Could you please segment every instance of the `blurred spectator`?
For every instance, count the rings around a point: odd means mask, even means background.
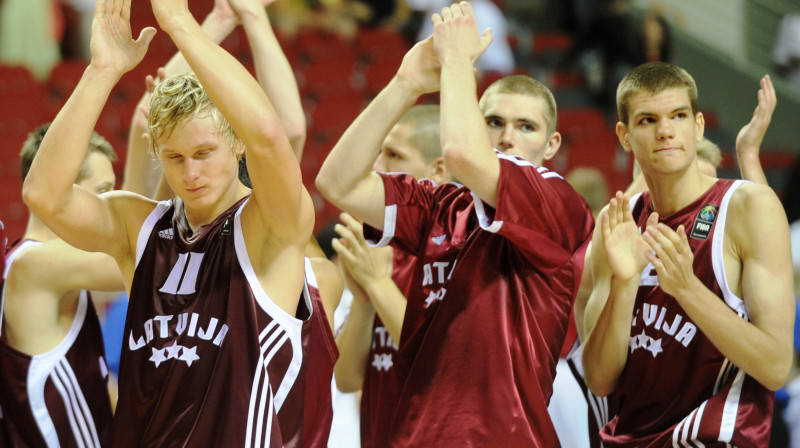
[[[775,44],[773,48],[772,60],[776,67],[777,72],[781,76],[796,89],[800,90],[800,14],[788,14],[782,19]]]
[[[568,183],[586,200],[595,219],[599,212],[608,202],[610,198],[608,184],[603,174],[599,169],[592,167],[576,167],[567,174],[565,178]]]
[[[20,65],[28,68],[35,77],[40,80],[46,80],[51,70],[60,60],[59,43],[63,30],[63,24],[57,2],[50,0],[2,0],[0,4],[0,63],[8,65]]]
[[[586,77],[588,86],[601,106],[611,110],[615,105],[615,95],[617,86],[626,73],[645,62],[658,61],[670,62],[671,58],[672,39],[669,26],[657,2],[651,2],[648,8],[641,12],[633,11],[630,0],[605,0],[594,6],[593,17],[588,28],[580,35],[575,51],[581,58],[581,65]],[[584,7],[582,13],[587,14]]]
[[[470,0],[477,23],[479,32],[483,33],[486,28],[492,28],[493,41],[487,50],[479,59],[477,63],[478,70],[482,72],[494,72],[504,74],[509,74],[515,70],[515,63],[513,55],[508,39],[508,28],[505,16],[502,11],[493,0]],[[454,0],[405,0],[406,5],[413,11],[418,12],[417,17],[421,13],[421,26],[416,36],[415,42],[423,40],[433,33],[433,27],[431,17],[433,13],[440,13],[443,8],[452,4]]]

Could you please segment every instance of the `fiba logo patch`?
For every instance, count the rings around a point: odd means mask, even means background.
[[[707,204],[701,209],[696,218],[689,236],[692,238],[706,240],[709,236],[714,222],[717,216],[718,210],[718,206],[711,204]]]

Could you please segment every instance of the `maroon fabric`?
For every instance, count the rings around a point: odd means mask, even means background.
[[[635,304],[628,359],[615,391],[618,404],[618,416],[602,429],[601,436],[605,447],[653,447],[672,446],[675,439],[682,446],[725,447],[728,443],[741,448],[768,446],[772,418],[773,394],[726,359],[692,321],[675,299],[662,291],[657,285],[656,271],[649,266],[643,273]],[[732,184],[733,180],[720,180],[704,194],[690,205],[668,217],[661,217],[661,222],[676,230],[681,223],[689,234],[699,224],[710,224],[707,237],[688,237],[694,255],[694,272],[703,284],[724,301],[723,290],[715,275],[712,263],[712,246],[717,228],[725,223],[726,211],[722,203],[723,197]],[[653,210],[649,193],[644,193],[634,206],[633,215],[642,229]],[[722,417],[726,404],[732,420],[727,425]],[[727,428],[733,433],[729,441],[723,435]],[[721,248],[717,256],[722,257]]]
[[[119,401],[115,418],[113,447],[168,446],[202,447],[211,446],[301,446],[306,369],[308,364],[303,348],[304,333],[310,332],[313,325],[309,320],[313,299],[304,292],[295,315],[288,314],[272,302],[261,287],[250,264],[241,230],[240,214],[245,198],[192,236],[178,199],[157,206],[140,231],[141,257],[137,261],[131,293],[120,366]]]
[[[438,186],[401,175],[383,175],[387,207],[396,206],[396,220],[384,226],[384,233],[393,231],[393,244],[417,256],[400,345],[403,384],[390,437],[391,446],[497,446],[554,447],[560,445],[547,411],[558,354],[562,346],[580,275],[572,257],[591,235],[593,220],[585,201],[557,174],[515,157],[498,154],[501,165],[496,211],[474,197],[466,188],[453,184]]]

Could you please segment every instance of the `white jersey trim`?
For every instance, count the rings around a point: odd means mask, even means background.
[[[735,191],[747,181],[737,180],[729,187],[721,202],[720,209],[716,221],[717,221],[713,236],[712,247],[712,264],[714,273],[718,284],[722,290],[724,299],[728,306],[741,315],[749,322],[749,317],[743,300],[735,295],[730,289],[726,273],[724,267],[724,241],[727,215],[729,203]]]
[[[71,425],[73,433],[79,446],[100,446],[93,418],[71,367],[64,357],[74,343],[84,324],[89,304],[87,292],[82,290],[79,296],[76,313],[68,333],[56,347],[48,352],[32,356],[27,381],[27,391],[29,398],[29,403],[38,427],[50,448],[60,446],[53,421],[47,409],[44,394],[44,390],[47,379],[51,379],[62,397]]]
[[[158,221],[170,207],[170,200],[162,201],[157,204],[148,216],[140,229],[137,239],[136,254],[135,265],[134,269],[137,267],[144,252],[151,233],[152,233],[154,227]]]
[[[23,242],[7,255],[5,261],[5,267],[2,274],[3,285],[7,277],[10,268],[15,258],[21,253],[31,247],[37,246],[42,244],[42,242],[33,240],[28,240]],[[1,335],[4,314],[5,292],[4,286],[0,292],[0,333]]]
[[[383,232],[380,240],[377,241],[373,240],[366,240],[369,245],[376,247],[384,247],[388,245],[394,237],[396,232],[397,208],[396,203],[391,205],[385,206]]]

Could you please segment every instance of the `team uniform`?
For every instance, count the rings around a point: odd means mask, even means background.
[[[382,448],[388,446],[388,436],[401,386],[401,381],[398,375],[400,358],[398,352],[398,342],[392,339],[380,318],[376,315],[373,327],[373,338],[363,382],[360,408],[361,448]],[[406,298],[410,291],[415,258],[401,250],[394,250],[392,279]]]
[[[417,257],[404,323],[400,352],[407,369],[389,438],[392,446],[558,446],[558,439],[547,411],[557,359],[564,340],[571,309],[582,273],[572,257],[592,234],[593,218],[583,199],[558,174],[513,156],[498,153],[500,172],[496,210],[489,207],[467,189],[454,183],[437,187],[425,179],[417,183],[411,176],[382,174],[386,196],[386,208],[383,234],[367,229],[370,238],[381,237],[379,244],[389,243]]]
[[[19,352],[8,344],[5,331],[0,331],[0,399],[3,430],[9,447],[96,447],[107,446],[110,435],[112,412],[108,391],[108,372],[99,321],[88,291],[81,291],[77,303],[77,308],[69,330],[60,343],[48,352],[32,356]],[[41,244],[37,241],[23,240],[8,252],[3,279],[7,274],[7,269],[13,265],[14,258],[26,249]]]
[[[303,446],[304,415],[324,416],[327,411],[304,409],[306,387],[320,387],[305,381],[309,363],[306,353],[316,351],[311,336],[316,334],[313,313],[324,319],[318,308],[316,281],[307,260],[305,285],[295,314],[286,313],[269,298],[259,283],[248,256],[241,225],[241,211],[248,198],[243,198],[209,224],[192,233],[186,221],[181,200],[175,199],[158,204],[146,220],[138,236],[135,268],[120,366],[119,400],[114,422],[113,447],[284,446]],[[328,401],[317,405],[330,408],[330,376],[325,385],[328,391]]]
[[[620,376],[614,394],[618,401],[618,415],[602,429],[601,436],[605,447],[662,447],[667,446],[696,447],[763,447],[768,445],[771,425],[774,394],[725,358],[695,324],[673,298],[662,291],[653,266],[648,266],[642,274],[634,308],[627,362]],[[748,319],[746,304],[729,289],[723,263],[723,247],[728,206],[731,196],[743,182],[720,179],[696,201],[670,216],[659,219],[673,230],[684,225],[694,257],[693,271],[701,281],[743,319]],[[645,192],[635,203],[632,214],[642,230],[653,209],[649,193]]]

